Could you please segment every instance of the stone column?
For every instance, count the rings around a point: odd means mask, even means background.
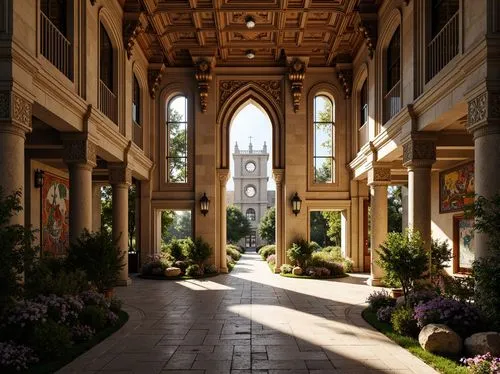
[[[92,170],[96,165],[96,149],[95,144],[88,139],[86,134],[78,133],[73,134],[65,134],[63,137],[64,147],[64,160],[68,165],[70,181],[69,194],[70,199],[69,228],[70,241],[74,242],[84,230],[92,230]]]
[[[413,230],[419,231],[425,244],[426,249],[430,250],[431,242],[431,168],[436,159],[436,148],[434,138],[432,134],[416,133],[418,134],[412,134],[410,140],[403,145],[403,165],[408,168],[408,227]]]
[[[488,90],[477,95],[468,102],[468,119],[467,130],[473,134],[474,141],[475,175],[474,183],[476,195],[485,197],[489,199],[500,192],[500,100],[500,87],[496,87],[495,90]],[[488,244],[488,239],[486,235],[479,233],[475,233],[475,253],[476,259],[489,256],[490,250]]]
[[[379,257],[378,252],[380,246],[386,239],[388,228],[388,209],[387,192],[391,177],[391,172],[389,167],[374,166],[368,173],[368,184],[370,188],[371,218],[371,275],[368,283],[372,286],[380,286],[385,273],[377,262]]]
[[[228,272],[226,256],[227,231],[226,202],[226,185],[230,175],[229,169],[222,168],[217,170],[217,174],[219,182],[219,191],[216,208],[219,213],[219,219],[217,220],[219,227],[219,236],[217,241],[217,245],[219,253],[220,264],[219,265],[219,273],[226,273]],[[217,254],[217,248],[216,251]]]
[[[32,104],[12,91],[0,91],[0,185],[3,189],[5,195],[9,195],[16,191],[20,191],[23,195],[25,191],[24,179],[25,181],[25,160],[24,156],[25,140],[25,134],[31,130],[32,112]],[[21,210],[11,218],[10,223],[24,225],[24,210]],[[24,195],[21,198],[21,206],[24,209]]]
[[[278,273],[280,272],[280,268],[286,261],[286,255],[284,246],[285,246],[283,238],[285,230],[284,226],[284,222],[285,210],[286,205],[284,201],[284,185],[283,187],[285,173],[284,169],[273,169],[273,178],[276,183],[276,198],[275,215],[276,219],[275,226],[276,231],[275,235],[276,243],[276,255],[275,272]]]
[[[117,241],[118,248],[124,256],[123,262],[124,266],[121,270],[117,286],[127,286],[132,283],[128,275],[128,197],[129,187],[131,183],[131,171],[125,163],[108,163],[109,173],[109,178],[112,188],[112,227],[113,239]]]

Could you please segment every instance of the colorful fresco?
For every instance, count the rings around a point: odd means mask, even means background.
[[[454,268],[455,272],[468,272],[472,268],[472,264],[475,259],[474,250],[475,246],[474,235],[474,220],[465,218],[462,216],[454,217]]]
[[[56,176],[45,171],[42,192],[42,240],[43,244],[42,248],[44,252],[49,252],[55,255],[61,255],[65,253],[69,243],[69,180]]]
[[[474,163],[470,162],[450,170],[440,173],[440,213],[445,213],[458,211],[462,211],[465,206],[471,204],[473,201],[474,187]]]

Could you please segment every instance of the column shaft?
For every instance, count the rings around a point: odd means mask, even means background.
[[[282,235],[283,231],[282,227],[283,223],[283,214],[284,216],[283,207],[283,188],[282,183],[278,182],[276,184],[275,221],[276,219],[275,226],[275,242],[276,240],[275,247],[276,258],[275,267],[275,272],[279,274],[281,266],[286,262],[286,256],[284,255]]]
[[[221,180],[220,181],[220,192],[219,211],[221,212],[220,221],[220,240],[219,244],[220,252],[220,273],[228,273],[226,253],[227,233],[227,229],[226,204],[226,183],[227,179]]]
[[[71,242],[75,241],[85,229],[90,231],[92,228],[92,166],[86,163],[73,163],[68,165],[70,180],[70,189],[69,193],[70,197],[69,228]]]
[[[379,258],[378,251],[380,246],[386,239],[388,228],[388,214],[387,191],[387,185],[370,185],[371,205],[371,276],[368,283],[373,286],[377,286],[381,285],[382,278],[384,277],[384,272],[377,262]]]
[[[117,184],[112,184],[112,219],[113,239],[116,240],[120,252],[124,254],[124,266],[121,271],[117,285],[125,286],[130,284],[131,280],[128,276],[128,191],[129,185],[126,183],[119,183]]]
[[[408,226],[410,229],[419,231],[425,243],[425,247],[430,251],[431,239],[431,168],[430,165],[427,167],[416,167],[412,166],[408,167]]]

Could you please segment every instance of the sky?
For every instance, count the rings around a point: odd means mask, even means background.
[[[247,151],[251,135],[252,146],[254,150],[262,149],[264,141],[266,142],[268,151],[270,156],[267,165],[267,174],[269,177],[268,186],[268,190],[275,190],[276,186],[272,176],[272,126],[269,118],[266,113],[251,103],[239,111],[233,119],[230,130],[230,155],[231,159],[230,166],[230,174],[234,175],[234,163],[232,158],[232,154],[234,150],[235,143],[238,142],[239,149]],[[227,183],[227,190],[234,191],[234,182],[232,176]]]

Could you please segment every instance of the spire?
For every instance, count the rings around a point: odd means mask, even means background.
[[[252,136],[250,136],[249,139],[250,140],[249,145],[249,152],[252,153],[253,149],[252,140]]]
[[[266,153],[267,153],[267,146],[266,141],[264,141],[263,148],[263,152]]]
[[[235,141],[234,153],[239,153],[238,143],[236,142]]]

